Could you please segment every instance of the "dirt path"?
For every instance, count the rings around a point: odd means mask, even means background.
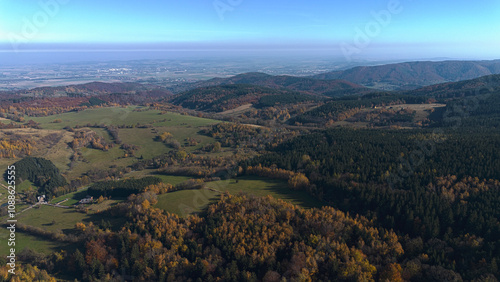
[[[5,185],[1,183],[0,182],[0,186],[8,190],[8,187]]]
[[[252,104],[246,104],[244,105],[243,105],[234,109],[225,111],[220,113],[221,114],[225,115],[230,114],[232,114],[245,111],[251,108],[252,106]]]
[[[32,205],[17,213],[18,214],[20,214],[28,210],[33,208],[38,205],[40,205],[40,203],[35,203],[37,204]]]
[[[241,124],[243,125],[256,128],[262,128],[263,126],[252,124]]]

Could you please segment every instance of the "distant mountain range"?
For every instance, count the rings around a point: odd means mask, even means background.
[[[345,80],[350,82],[368,87],[384,90],[409,90],[440,83],[453,82],[472,79],[493,74],[500,74],[500,60],[495,60],[491,61],[452,61],[432,62],[428,61],[422,62],[409,62],[366,67],[362,66],[346,70],[330,72],[313,76],[310,78],[325,80]]]
[[[424,87],[418,89],[399,92],[403,94],[415,96],[423,96],[439,98],[447,98],[460,97],[475,96],[490,93],[500,93],[500,75],[489,75],[473,79],[456,82],[443,83]]]
[[[284,88],[277,89],[249,84],[227,84],[224,85],[201,87],[185,92],[175,96],[171,99],[172,103],[188,108],[197,110],[217,112],[235,108],[244,104],[250,103],[257,106],[262,103],[262,98],[267,96],[280,97],[272,99],[275,101],[286,102],[292,103],[294,102],[312,101],[323,96],[320,96],[306,93],[318,93],[314,88],[309,91],[300,92]],[[413,96],[424,96],[430,98],[442,99],[460,97],[474,96],[489,93],[500,93],[500,75],[491,75],[478,78],[456,82],[452,82],[444,83],[428,86],[413,90],[399,91],[387,91],[383,92],[368,88],[368,92],[364,93],[366,89],[353,86],[351,90],[352,95],[356,94],[385,95],[412,97]],[[247,75],[240,75],[236,82],[242,81],[241,78],[245,78]],[[345,88],[345,95],[350,91]],[[333,95],[334,98],[341,97]]]
[[[304,94],[322,95],[332,97],[346,95],[359,94],[371,92],[373,90],[345,80],[320,80],[311,78],[288,76],[285,75],[275,76],[262,73],[257,73],[246,73],[227,78],[218,78],[187,84],[180,85],[171,91],[176,93],[180,93],[185,91],[203,87],[238,84],[248,84],[266,87],[274,89],[285,89],[300,92]]]
[[[276,76],[260,73],[246,73],[227,78],[216,78],[204,81],[176,85],[169,89],[175,93],[180,93],[197,88],[202,87],[236,84],[249,84],[267,87],[275,89],[286,89],[308,94],[322,95],[332,97],[356,94],[363,94],[374,91],[373,89],[386,91],[403,90],[411,90],[442,83],[463,81],[494,74],[500,74],[500,59],[491,61],[446,61],[436,62],[432,61],[399,63],[376,66],[360,66],[346,70],[329,72],[309,77],[298,77],[282,75]]]
[[[180,93],[170,100],[172,103],[188,108],[211,112],[219,112],[233,109],[246,104],[251,104],[258,107],[271,106],[275,104],[280,104],[300,102],[319,100],[328,97],[337,97],[349,95],[359,95],[374,92],[376,90],[365,87],[343,80],[320,80],[302,77],[284,76],[286,75],[275,76],[262,73],[246,73],[227,78],[216,78],[205,81],[201,81],[183,86],[188,90]]]
[[[6,93],[22,96],[41,97],[75,96],[103,95],[120,93],[121,94],[133,94],[145,96],[158,97],[174,95],[171,92],[164,88],[156,86],[137,83],[125,82],[106,83],[104,82],[92,82],[90,83],[64,86],[50,87],[39,87],[34,89],[5,92]]]
[[[380,89],[398,89],[392,93],[413,96],[424,96],[438,98],[447,98],[468,96],[480,94],[485,91],[500,91],[500,75],[491,75],[491,73],[500,73],[500,61],[455,61],[433,62],[415,62],[366,67],[357,67],[349,70],[332,72],[312,77],[275,76],[262,73],[246,73],[227,78],[219,78],[177,85],[174,93],[165,87],[155,85],[125,82],[121,83],[113,83],[95,82],[77,85],[37,88],[12,92],[0,92],[2,99],[12,99],[26,97],[73,97],[98,96],[106,102],[133,101],[140,102],[157,100],[166,98],[172,103],[188,108],[212,112],[218,112],[249,104],[259,107],[271,106],[279,104],[314,101],[330,97],[335,98],[351,95],[361,95],[377,92],[388,92]]]

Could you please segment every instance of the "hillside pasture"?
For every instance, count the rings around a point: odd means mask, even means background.
[[[206,183],[206,188],[195,190],[185,190],[172,192],[158,196],[158,202],[155,206],[168,212],[176,214],[180,216],[186,216],[190,214],[199,213],[206,209],[209,204],[216,202],[222,193],[227,192],[234,195],[242,193],[261,197],[269,195],[306,208],[321,207],[322,203],[314,198],[305,191],[291,190],[285,181],[280,180],[276,180],[253,176],[244,176],[234,179],[217,181]]]
[[[79,112],[71,112],[43,117],[27,117],[26,120],[32,120],[40,124],[43,129],[49,129],[60,130],[66,127],[73,127],[77,125],[95,124],[100,125],[123,125],[130,126],[140,124],[151,124],[154,126],[178,126],[182,125],[201,126],[217,123],[218,121],[189,116],[168,112],[163,114],[158,110],[151,110],[147,107],[133,106],[128,107],[111,107],[87,109]],[[53,120],[61,119],[61,123],[54,123]]]

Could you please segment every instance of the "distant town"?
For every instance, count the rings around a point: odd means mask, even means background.
[[[293,63],[277,60],[271,64],[266,64],[270,59],[258,58],[253,58],[235,62],[215,59],[197,59],[141,60],[127,61],[64,63],[40,64],[17,66],[0,66],[0,91],[8,91],[34,88],[39,87],[48,87],[83,83],[96,81],[117,82],[135,82],[153,84],[164,86],[174,85],[180,83],[190,82],[217,77],[226,77],[246,72],[262,72],[274,75],[283,74],[297,76],[304,76],[313,75],[339,68],[344,68],[351,65],[342,65],[324,61],[307,60]]]

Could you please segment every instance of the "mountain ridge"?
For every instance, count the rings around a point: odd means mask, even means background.
[[[500,60],[482,61],[455,61],[442,61],[438,62],[430,61],[422,61],[398,63],[375,66],[359,66],[346,70],[329,72],[317,75],[311,76],[311,78],[325,80],[335,80],[339,79],[349,81],[356,84],[383,90],[411,90],[430,85],[448,82],[454,82],[472,79],[493,74],[500,74]]]
[[[162,87],[154,85],[150,85],[132,82],[103,82],[95,81],[93,82],[78,84],[72,84],[64,86],[50,86],[38,87],[26,90],[8,91],[0,92],[3,94],[25,96],[43,96],[47,97],[77,95],[85,96],[111,94],[119,93],[126,94],[142,94],[140,95],[150,94],[153,96],[159,96],[164,95],[169,96],[174,94]]]
[[[276,89],[284,89],[301,92],[301,93],[306,94],[330,96],[330,97],[344,95],[348,92],[348,94],[359,93],[365,93],[373,91],[372,89],[344,80],[321,80],[304,77],[300,77],[284,75],[275,76],[258,72],[249,72],[226,78],[214,78],[209,80],[197,82],[181,86],[175,89],[170,89],[176,94],[202,87],[206,87],[223,85],[248,84]]]
[[[269,96],[280,97],[276,100],[286,100],[291,99],[305,101],[312,101],[321,99],[320,96],[304,94],[295,91],[284,89],[276,89],[250,84],[227,84],[214,86],[200,87],[184,92],[173,97],[169,102],[186,108],[209,112],[222,112],[227,110],[231,110],[246,104],[259,105],[263,97]]]

